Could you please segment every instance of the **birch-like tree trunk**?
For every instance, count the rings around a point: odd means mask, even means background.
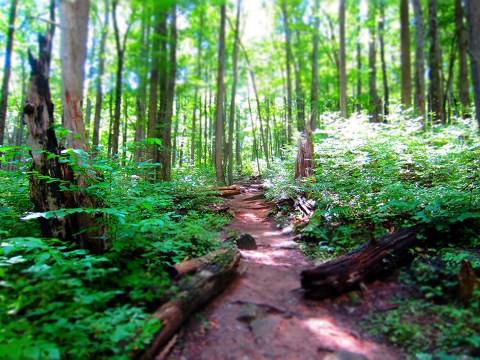
[[[224,109],[225,83],[224,84],[225,61],[225,53],[226,41],[225,37],[226,15],[226,5],[222,4],[220,8],[221,14],[220,35],[219,39],[218,62],[217,85],[216,110],[215,143],[215,158],[216,178],[218,182],[224,184],[225,182],[225,177],[223,165],[224,140],[225,130],[225,125],[223,113]]]
[[[413,10],[414,8],[415,30],[415,41],[416,45],[415,52],[415,100],[414,98],[415,108],[419,111],[421,115],[425,116],[425,91],[426,93],[425,77],[425,23],[422,5],[420,0],[412,0]]]
[[[468,26],[469,42],[469,50],[471,61],[471,72],[474,90],[474,98],[476,113],[476,118],[479,128],[480,126],[480,40],[479,36],[480,32],[480,0],[466,0],[466,10]]]

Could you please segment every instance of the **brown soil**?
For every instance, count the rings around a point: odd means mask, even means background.
[[[368,339],[355,324],[361,316],[372,309],[388,310],[389,304],[372,295],[372,291],[394,292],[392,283],[372,284],[360,304],[349,301],[346,297],[319,302],[305,300],[300,290],[299,275],[301,270],[311,265],[301,253],[293,240],[291,230],[277,228],[267,216],[273,206],[262,199],[248,201],[251,197],[263,193],[260,185],[254,184],[243,188],[242,194],[226,200],[224,204],[236,213],[236,219],[227,229],[251,234],[256,240],[259,247],[255,250],[242,250],[243,257],[239,275],[229,288],[189,321],[166,358],[173,360],[209,360],[306,359],[402,359],[406,356],[397,349],[393,349]]]

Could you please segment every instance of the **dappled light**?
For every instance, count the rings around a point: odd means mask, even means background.
[[[161,359],[170,360],[367,359],[372,360],[478,358],[480,349],[480,0],[401,0],[397,1],[297,0],[3,0],[0,15],[0,353],[0,359]]]

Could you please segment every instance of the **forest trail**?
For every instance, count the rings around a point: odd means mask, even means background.
[[[260,184],[251,184],[243,187],[241,194],[225,200],[225,205],[236,213],[236,219],[226,229],[250,234],[257,240],[257,250],[242,250],[242,261],[238,277],[224,292],[207,305],[205,309],[193,316],[178,337],[175,345],[166,358],[172,360],[250,360],[273,359],[285,360],[294,359],[308,360],[313,359],[374,359],[383,360],[404,358],[403,354],[395,350],[362,338],[357,329],[353,329],[354,319],[348,324],[338,316],[330,301],[316,302],[305,300],[300,291],[299,275],[301,270],[311,265],[297,248],[290,232],[279,229],[267,218],[272,206],[263,199],[248,200],[254,196],[263,194]]]

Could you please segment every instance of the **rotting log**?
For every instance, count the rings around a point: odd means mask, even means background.
[[[232,186],[216,187],[211,190],[217,191],[218,192],[220,196],[230,196],[237,195],[241,193],[241,188],[237,185],[230,185]]]
[[[179,290],[172,299],[160,307],[151,317],[162,321],[162,328],[155,336],[148,349],[135,357],[138,359],[153,359],[160,352],[162,348],[169,340],[175,334],[194,311],[225,289],[235,276],[240,260],[241,256],[239,251],[235,249],[228,249],[218,254],[206,264],[202,265],[192,277],[185,277],[179,285]]]
[[[391,274],[393,270],[411,263],[416,256],[414,249],[426,244],[429,239],[434,237],[437,232],[432,224],[419,224],[382,237],[373,242],[367,243],[355,250],[345,255],[320,265],[314,268],[302,271],[301,276],[301,284],[306,296],[313,299],[322,299],[337,296],[348,291],[357,289],[360,285],[385,276]]]
[[[178,279],[187,275],[191,275],[195,273],[202,267],[206,266],[211,265],[215,266],[215,262],[225,256],[225,253],[227,253],[232,249],[220,249],[209,253],[204,256],[197,258],[186,260],[180,263],[167,268],[167,272],[175,279]]]

